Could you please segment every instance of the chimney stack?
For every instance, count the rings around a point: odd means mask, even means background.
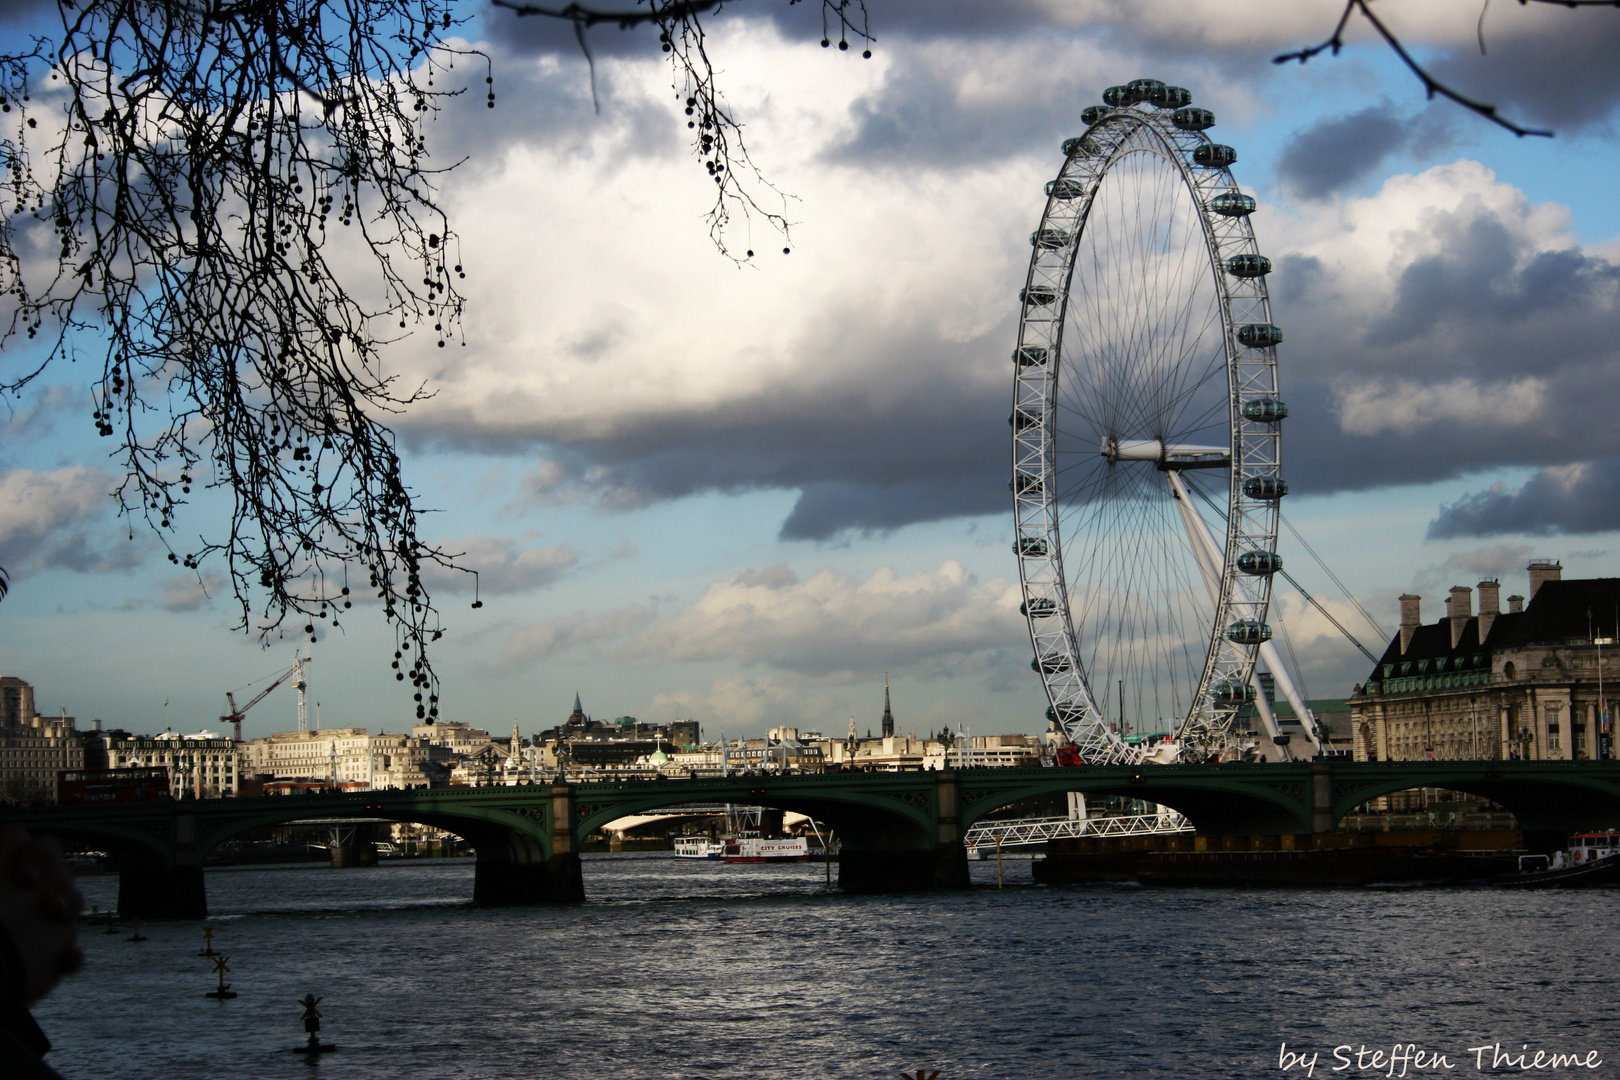
[[[1524,597],[1516,594],[1508,596],[1508,609],[1509,613],[1518,613],[1522,612],[1524,603]]]
[[[1533,560],[1528,564],[1529,584],[1529,597],[1532,601],[1542,584],[1548,581],[1561,581],[1561,563],[1556,560]]]
[[[1456,648],[1463,634],[1467,622],[1472,616],[1472,589],[1465,586],[1455,586],[1450,589],[1450,593],[1447,603],[1447,610],[1450,626],[1451,649]]]
[[[1500,586],[1497,580],[1482,580],[1477,585],[1480,597],[1478,635],[1479,642],[1482,646],[1489,634],[1490,628],[1500,611]]]
[[[1404,594],[1399,597],[1400,611],[1400,645],[1403,656],[1407,650],[1414,632],[1421,624],[1421,615],[1420,611],[1421,597],[1409,594]]]

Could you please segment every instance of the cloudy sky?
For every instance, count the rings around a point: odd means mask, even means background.
[[[870,0],[874,57],[824,48],[814,4],[745,0],[708,25],[722,87],[761,169],[787,197],[792,253],[764,225],[740,223],[731,244],[762,252],[743,268],[716,254],[702,216],[713,187],[691,154],[668,69],[651,31],[593,30],[600,113],[572,33],[486,10],[465,29],[495,59],[499,108],[449,108],[436,123],[437,153],[468,159],[444,187],[469,273],[465,348],[404,342],[388,363],[437,392],[398,424],[433,531],[483,572],[482,610],[455,578],[438,583],[452,629],[441,655],[445,718],[528,732],[566,716],[576,689],[597,717],[698,718],[708,734],[755,734],[774,724],[875,727],[888,670],[902,730],[1038,731],[1044,704],[1019,618],[1007,480],[1010,362],[1029,234],[1081,110],[1108,85],[1147,75],[1185,86],[1220,118],[1213,135],[1238,148],[1237,180],[1261,202],[1254,222],[1271,275],[1285,400],[1286,517],[1387,630],[1400,591],[1422,592],[1435,619],[1445,587],[1496,574],[1513,593],[1531,556],[1561,557],[1570,576],[1620,575],[1620,204],[1617,200],[1620,12],[1499,3],[1487,9],[1480,55],[1478,0],[1390,0],[1378,8],[1439,75],[1556,139],[1520,139],[1422,91],[1359,27],[1342,56],[1277,67],[1269,58],[1328,35],[1338,0]],[[61,369],[7,411],[0,432],[0,560],[13,582],[0,611],[0,669],[37,685],[41,709],[141,730],[194,729],[223,712],[224,696],[288,665],[298,636],[265,644],[231,631],[235,613],[210,570],[185,578],[110,515],[111,466],[88,433],[88,389]],[[400,730],[411,704],[389,676],[390,636],[358,617],[317,645],[309,683],[323,723]],[[1280,594],[1281,618],[1311,696],[1344,695],[1367,665],[1295,592]],[[1376,636],[1291,534],[1281,549],[1291,571],[1378,652]],[[280,689],[249,715],[249,735],[292,727],[294,698]],[[220,527],[206,499],[181,520],[196,534]]]

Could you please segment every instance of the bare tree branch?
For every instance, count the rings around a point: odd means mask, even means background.
[[[491,0],[492,4],[522,17],[535,16],[571,22],[590,71],[593,106],[596,102],[595,63],[584,32],[590,27],[609,23],[623,29],[652,24],[659,26],[661,50],[669,55],[675,72],[677,98],[682,98],[695,153],[716,186],[715,199],[707,215],[711,238],[720,252],[740,263],[754,257],[751,246],[738,258],[725,238],[735,213],[750,225],[757,216],[788,240],[791,227],[785,215],[786,197],[765,177],[750,158],[740,124],[718,93],[713,65],[707,51],[703,15],[720,13],[732,0],[645,0],[645,6],[610,11],[572,2],[564,6]],[[829,27],[837,24],[839,50],[848,50],[851,36],[870,45],[875,40],[870,33],[865,0],[822,0],[823,47],[830,47]],[[764,192],[769,192],[783,209],[771,211],[759,204]],[[869,47],[861,55],[871,58]]]
[[[438,348],[460,345],[463,267],[436,185],[457,162],[435,163],[428,150],[428,124],[447,99],[464,93],[452,73],[459,61],[483,72],[489,109],[496,103],[487,57],[452,44],[453,0],[56,0],[61,29],[0,62],[0,395],[22,395],[52,363],[100,360],[89,419],[125,473],[114,494],[131,531],[138,518],[165,544],[170,561],[199,575],[205,559],[223,559],[245,628],[266,639],[297,626],[312,640],[321,621],[335,629],[367,589],[395,628],[395,678],[411,682],[418,718],[436,718],[440,684],[426,653],[446,629],[424,583],[431,567],[464,571],[455,554],[421,539],[417,499],[406,483],[389,418],[429,395],[423,387],[401,385],[380,364],[385,347],[430,326]],[[722,254],[733,213],[788,231],[784,214],[762,210],[754,192],[773,189],[749,160],[739,124],[718,93],[702,20],[733,0],[648,0],[623,10],[494,2],[519,14],[571,21],[594,68],[583,31],[599,23],[658,25],[698,157],[715,184],[710,233]],[[231,505],[228,530],[214,538],[180,539],[179,517],[196,485],[220,490]],[[870,42],[864,0],[822,0],[823,31],[836,22],[841,50],[854,38]]]
[[[426,396],[382,371],[380,350],[412,327],[432,327],[440,348],[459,340],[461,268],[454,234],[435,198],[439,167],[427,151],[426,122],[456,90],[444,85],[456,61],[483,58],[445,43],[455,20],[442,0],[59,0],[60,34],[0,62],[0,341],[27,366],[0,374],[0,393],[19,395],[53,361],[100,358],[90,418],[99,437],[112,438],[125,477],[114,493],[125,518],[143,520],[167,547],[169,560],[195,572],[212,555],[223,559],[242,613],[240,625],[268,638],[290,621],[312,640],[321,621],[338,628],[363,587],[373,593],[397,631],[394,664],[399,681],[411,680],[419,719],[437,716],[438,685],[425,649],[445,629],[422,580],[426,566],[456,567],[455,556],[424,540],[387,418]],[[214,539],[182,540],[177,519],[195,484],[220,489],[232,504],[228,531]],[[338,267],[359,263],[375,271],[364,287]]]
[[[1369,22],[1406,66],[1423,84],[1427,97],[1431,99],[1438,95],[1480,115],[1520,137],[1529,136],[1552,137],[1554,133],[1549,130],[1524,127],[1500,115],[1495,106],[1465,96],[1434,78],[1411,55],[1392,31],[1373,12],[1365,0],[1348,0],[1331,37],[1318,45],[1273,57],[1273,63],[1280,64],[1290,61],[1303,63],[1325,51],[1337,55],[1344,45],[1343,35],[1351,17],[1358,12]],[[1571,8],[1604,6],[1620,7],[1620,0],[1519,0],[1520,4],[1539,3]],[[1482,8],[1478,30],[1481,52],[1484,53],[1483,21],[1485,12]]]

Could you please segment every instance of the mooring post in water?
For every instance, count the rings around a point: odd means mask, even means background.
[[[230,970],[228,966],[228,958],[222,954],[213,954],[214,970],[218,977],[218,985],[216,990],[206,993],[205,997],[222,1001],[237,998],[237,993],[231,990],[224,977]]]
[[[304,1029],[308,1035],[307,1045],[304,1049],[309,1053],[313,1054],[331,1051],[336,1049],[335,1045],[321,1043],[319,1037],[322,1015],[316,1007],[323,999],[308,992],[298,1003],[304,1010],[302,1018]]]

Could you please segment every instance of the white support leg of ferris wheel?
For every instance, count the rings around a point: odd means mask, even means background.
[[[1309,709],[1301,693],[1281,661],[1274,644],[1268,640],[1260,646],[1262,660],[1275,679],[1276,686],[1290,703],[1303,728],[1306,736],[1319,755],[1324,751],[1317,732],[1317,722],[1313,712]]]
[[[1206,524],[1194,506],[1175,469],[1166,469],[1165,473],[1189,540],[1212,600],[1218,603],[1224,560]],[[1255,668],[1251,673],[1251,685],[1255,692],[1255,705],[1263,729],[1270,740],[1278,760],[1286,762],[1292,758],[1285,743],[1281,742],[1281,732]],[[1263,656],[1268,642],[1261,646]]]
[[[1277,687],[1289,702],[1307,737],[1319,756],[1323,751],[1317,730],[1318,725],[1314,714],[1308,707],[1302,694],[1283,663],[1274,643],[1266,640],[1259,647],[1260,660],[1273,676]],[[1178,508],[1183,507],[1183,519],[1190,533],[1195,532],[1203,538],[1206,557],[1218,568],[1224,562],[1206,524],[1191,503],[1174,470],[1167,470],[1167,475],[1172,477],[1172,488],[1178,500]],[[1269,702],[1262,706],[1264,715],[1269,714]],[[1257,692],[1262,690],[1256,678],[1255,685]],[[1264,693],[1259,692],[1259,700],[1264,703]],[[1206,571],[1206,584],[1210,580]]]

